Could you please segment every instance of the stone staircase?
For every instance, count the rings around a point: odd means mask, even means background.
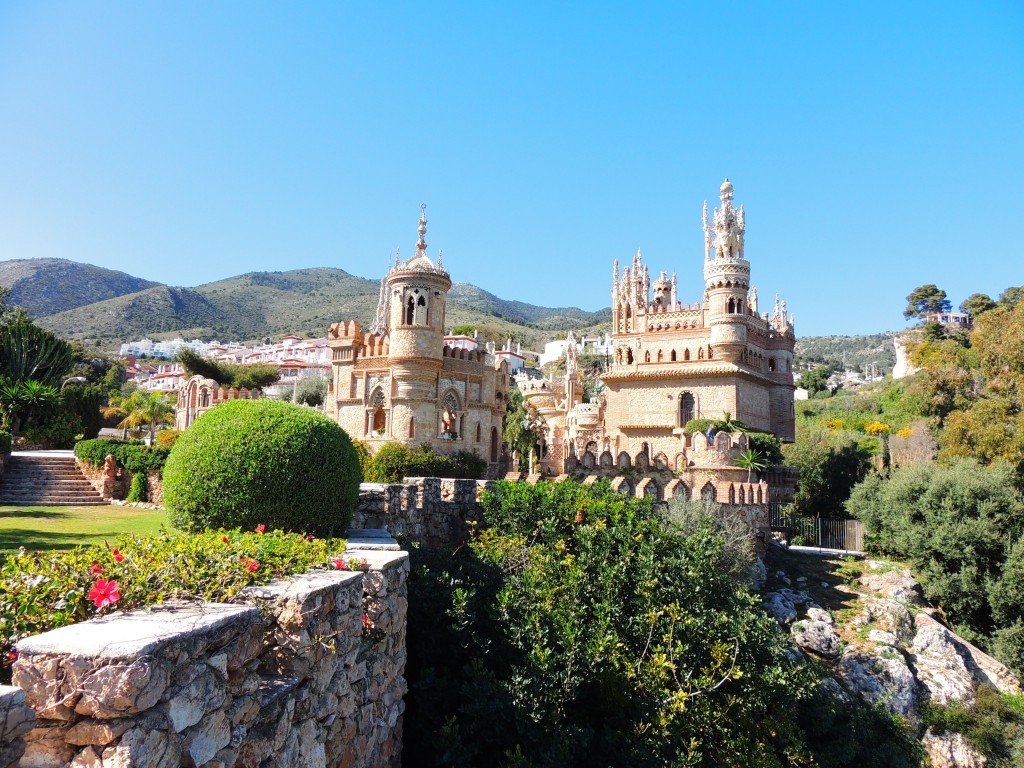
[[[81,506],[102,505],[107,504],[78,468],[72,455],[54,455],[55,451],[37,454],[26,452],[12,454],[5,471],[0,477],[0,506]]]

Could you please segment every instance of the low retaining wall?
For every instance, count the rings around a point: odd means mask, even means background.
[[[484,492],[494,488],[494,481],[429,478],[406,478],[402,484],[361,483],[359,501],[353,515],[352,526],[358,528],[384,529],[408,542],[431,547],[454,547],[468,540],[470,526],[482,519],[481,497]],[[767,487],[756,483],[720,483],[711,495],[704,496],[699,489],[692,489],[684,481],[674,478],[661,485],[652,477],[636,479],[620,476],[610,479],[613,489],[626,495],[651,498],[657,503],[666,502],[674,498],[707,498],[720,504],[726,510],[739,515],[754,529],[766,532],[770,530]],[[535,474],[522,480],[531,483],[563,480],[566,476],[545,480]],[[583,479],[583,484],[590,485],[600,480],[596,474]]]
[[[98,467],[89,462],[76,457],[76,463],[82,473],[94,488],[98,492],[106,499],[125,500],[129,493],[134,473],[115,464],[114,468]],[[161,504],[163,495],[162,474],[156,470],[147,470],[148,492],[148,501],[157,504]]]
[[[38,718],[31,730],[24,734],[23,711],[17,708],[17,693],[0,692],[0,768],[15,764],[24,738],[22,766],[96,768],[103,766],[169,768],[180,766],[285,768],[289,766],[352,768],[401,765],[401,719],[404,713],[408,555],[391,539],[372,532],[369,537],[351,538],[346,557],[366,558],[369,571],[315,571],[244,591],[237,604],[177,602],[103,617],[31,637],[18,644],[12,679]],[[13,719],[1,709],[11,696]]]

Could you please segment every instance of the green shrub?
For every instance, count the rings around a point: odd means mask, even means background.
[[[976,690],[976,700],[973,706],[953,702],[945,706],[926,701],[922,709],[922,720],[935,733],[953,732],[962,734],[995,768],[1019,766],[1024,755],[1024,715],[1020,714],[1021,702],[1019,697],[1002,695],[991,686],[983,685]]]
[[[130,502],[143,502],[148,501],[148,480],[145,472],[139,471],[133,475],[130,489],[128,494],[126,500]]]
[[[827,762],[803,746],[816,735],[797,727],[798,713],[817,687],[819,671],[794,659],[787,639],[742,584],[745,556],[727,549],[720,525],[701,509],[676,522],[667,522],[648,500],[615,494],[605,480],[590,488],[570,481],[532,485],[500,482],[483,500],[484,521],[473,541],[455,552],[417,551],[409,595],[409,683],[405,749],[424,765],[497,766],[689,766],[872,765],[877,763]],[[877,733],[864,730],[851,739],[850,752],[864,756],[887,745],[867,741]],[[892,738],[904,752],[910,748],[897,726]],[[894,760],[886,766],[916,765],[912,760]],[[859,702],[839,702],[836,707],[860,708]],[[731,575],[722,563],[736,562]]]
[[[472,453],[463,451],[451,455],[434,453],[425,446],[410,449],[402,443],[392,442],[382,446],[368,461],[368,470],[364,470],[365,479],[370,482],[398,483],[407,477],[428,477],[474,479],[482,479],[486,472],[488,462]]]
[[[139,440],[126,441],[104,438],[81,441],[76,444],[74,449],[76,457],[97,467],[102,467],[107,455],[113,455],[119,465],[132,472],[151,470],[162,472],[170,452],[170,448],[162,445],[151,447],[145,445]]]
[[[329,535],[347,530],[358,496],[361,473],[358,457],[347,434],[332,419],[310,409],[272,400],[235,400],[212,408],[195,421],[173,445],[164,472],[164,501],[173,524],[181,529],[196,530],[211,527],[251,527],[261,523],[287,530]]]
[[[12,436],[10,432],[0,430],[0,453],[10,453],[12,446]]]
[[[88,596],[97,579],[116,582],[120,597],[114,608],[128,609],[175,599],[231,600],[244,586],[263,583],[317,566],[328,566],[330,558],[345,549],[343,540],[306,540],[300,535],[273,531],[264,534],[236,530],[190,534],[166,534],[141,539],[128,534],[120,538],[113,549],[105,545],[83,546],[69,552],[31,553],[22,550],[6,558],[0,567],[0,658],[7,661],[15,643],[23,638],[75,622],[81,622],[112,609],[98,609]]]

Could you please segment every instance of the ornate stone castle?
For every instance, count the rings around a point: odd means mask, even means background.
[[[472,452],[488,461],[496,473],[501,453],[501,436],[510,383],[509,364],[484,351],[445,344],[445,313],[447,293],[452,285],[449,273],[443,268],[440,250],[436,266],[427,255],[425,206],[419,224],[415,255],[402,264],[396,254],[395,265],[382,280],[375,322],[365,334],[358,321],[339,322],[330,327],[327,340],[332,350],[332,382],[325,407],[351,436],[366,441],[373,452],[386,442],[399,441],[413,446],[426,445],[437,453]]]
[[[757,289],[750,284],[750,264],[744,253],[745,213],[733,207],[733,187],[727,179],[721,186],[721,205],[709,220],[707,202],[704,206],[704,289],[701,301],[682,304],[678,298],[676,276],[662,272],[653,282],[639,252],[621,272],[617,260],[614,264],[612,294],[613,352],[610,366],[603,376],[604,390],[595,402],[585,403],[574,345],[569,344],[564,380],[517,381],[542,421],[545,441],[540,464],[545,475],[558,475],[578,469],[663,468],[679,472],[700,469],[717,480],[710,493],[725,503],[740,496],[761,500],[763,488],[741,488],[749,473],[737,469],[732,460],[747,446],[745,436],[721,434],[710,441],[704,433],[687,434],[683,429],[690,420],[734,418],[756,431],[771,432],[784,441],[795,440],[792,362],[795,340],[792,318],[777,297],[771,312],[759,312]],[[709,495],[701,478],[691,477],[688,485],[693,495]]]

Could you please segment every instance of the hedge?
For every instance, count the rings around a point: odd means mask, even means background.
[[[238,526],[246,529],[261,523],[291,531],[328,535],[345,532],[357,501],[362,474],[356,453],[347,434],[335,422],[314,410],[274,400],[235,400],[218,406],[201,415],[174,443],[164,471],[164,500],[172,525],[187,530]]]
[[[431,477],[473,479],[481,479],[486,472],[487,464],[485,460],[470,452],[462,451],[452,455],[435,454],[423,445],[412,450],[402,443],[393,442],[383,445],[364,466],[365,479],[369,482],[400,482],[406,477]]]
[[[76,444],[74,450],[77,458],[102,468],[107,455],[112,455],[122,467],[134,473],[149,470],[162,471],[170,452],[170,447],[156,446],[150,447],[137,440],[126,441],[104,438],[81,441]]]

